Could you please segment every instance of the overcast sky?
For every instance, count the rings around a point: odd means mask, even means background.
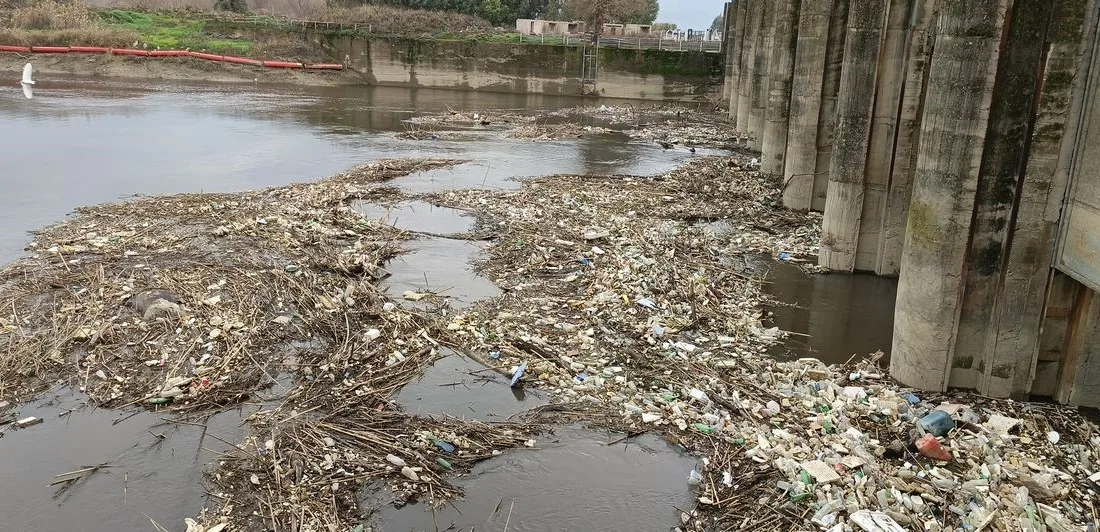
[[[669,22],[678,24],[679,28],[701,30],[708,29],[715,17],[722,14],[725,2],[724,0],[659,0],[660,12],[657,19],[658,22]]]

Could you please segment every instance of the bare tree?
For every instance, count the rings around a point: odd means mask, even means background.
[[[589,23],[596,33],[600,33],[604,24],[609,23],[629,23],[650,24],[654,22],[659,10],[658,0],[564,0],[564,11],[567,17]]]

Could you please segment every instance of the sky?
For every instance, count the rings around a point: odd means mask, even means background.
[[[723,12],[725,0],[659,0],[660,11],[656,21],[676,23],[680,29],[689,29],[704,30],[709,28],[714,18]]]

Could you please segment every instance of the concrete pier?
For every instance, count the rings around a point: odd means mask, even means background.
[[[784,204],[789,208],[824,210],[820,264],[838,272],[867,272],[900,277],[890,373],[905,384],[934,391],[960,386],[1000,398],[1045,395],[1076,404],[1100,405],[1100,354],[1100,305],[1092,295],[1100,288],[1100,168],[1089,156],[1100,147],[1100,114],[1100,41],[1097,36],[1097,0],[1014,2],[1007,0],[829,0],[821,2],[742,0],[733,6],[729,49],[729,71],[738,73],[729,94],[731,114],[752,147],[761,150],[762,171],[782,176]]]

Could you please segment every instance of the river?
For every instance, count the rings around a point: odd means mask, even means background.
[[[405,178],[400,184],[413,192],[472,187],[503,189],[521,186],[514,178],[558,173],[651,174],[669,171],[698,154],[610,134],[550,142],[510,139],[496,123],[465,131],[465,140],[406,141],[396,137],[417,113],[467,109],[487,113],[559,108],[601,102],[558,97],[365,87],[322,88],[139,82],[84,78],[43,77],[32,100],[26,100],[17,84],[0,85],[0,263],[19,258],[32,230],[56,222],[80,206],[155,194],[238,191],[319,179],[360,163],[386,158],[443,157],[469,161],[454,168]],[[142,411],[101,411],[87,406],[83,397],[60,385],[18,411],[46,419],[41,426],[0,434],[0,530],[104,531],[150,529],[152,520],[174,531],[209,502],[201,477],[226,447],[241,440],[241,420],[261,405],[248,405],[212,417],[205,430],[190,424],[166,423],[162,416]],[[435,523],[476,526],[492,522],[500,499],[515,498],[513,530],[667,530],[677,523],[677,509],[692,505],[686,478],[695,461],[657,438],[637,438],[609,446],[621,436],[562,426],[541,448],[489,461],[458,482],[469,496],[437,516],[413,505],[399,510],[387,507],[376,516],[383,530],[426,530]],[[797,306],[777,309],[777,325],[815,337],[789,347],[792,353],[844,359],[848,352],[888,349],[894,290],[891,280],[846,276],[809,277],[782,264],[771,292]],[[504,385],[472,371],[477,365],[453,352],[396,397],[409,411],[493,419],[508,416],[546,401],[541,395],[513,396]],[[452,289],[456,308],[496,294],[495,286],[452,257],[477,258],[481,249],[466,242],[441,238],[416,242],[417,252],[390,264],[397,292],[421,281]],[[366,205],[363,213],[430,232],[455,226],[458,214],[416,204],[383,210]],[[111,465],[62,491],[48,485],[55,475],[97,464]],[[878,318],[855,327],[844,325],[848,313]]]

